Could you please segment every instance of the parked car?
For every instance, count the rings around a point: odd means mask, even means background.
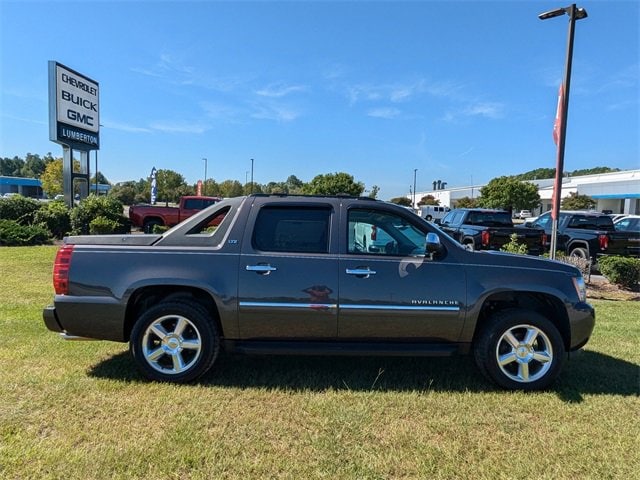
[[[519,242],[527,246],[527,253],[533,255],[540,255],[544,253],[546,238],[544,230],[537,228],[527,228],[514,225],[509,212],[504,210],[473,208],[452,209],[439,223],[441,229],[450,235],[463,245],[472,250],[499,250],[506,244],[511,242],[511,236],[515,234]]]
[[[626,232],[631,231],[636,232],[640,232],[640,215],[627,215],[614,221],[614,226],[616,231],[624,231]],[[640,242],[640,239],[637,240]]]
[[[529,390],[547,388],[559,374],[568,351],[579,349],[588,342],[595,324],[595,311],[586,301],[586,286],[580,271],[572,265],[521,255],[469,251],[432,224],[396,205],[367,198],[312,196],[254,195],[224,200],[196,214],[163,234],[66,237],[53,266],[54,304],[42,311],[47,328],[73,340],[79,337],[126,342],[141,373],[151,380],[181,382],[194,381],[214,366],[220,351],[256,354],[451,356],[473,353],[480,373],[503,388]],[[386,241],[384,248],[368,249],[373,231],[376,241]],[[218,218],[216,230],[206,227]],[[359,240],[368,237],[366,250]]]
[[[174,226],[205,208],[210,206],[222,200],[217,197],[193,196],[185,196],[180,199],[180,203],[178,207],[151,205],[134,205],[129,208],[129,217],[133,226],[141,228],[146,233],[152,233],[154,226],[157,225],[170,227]]]
[[[431,221],[443,218],[450,210],[450,208],[445,206],[431,205],[424,205],[420,207],[420,216],[426,220]]]
[[[596,265],[598,257],[605,255],[617,255],[638,257],[640,252],[640,241],[637,234],[632,231],[625,231],[616,229],[610,216],[594,211],[560,211],[558,222],[557,241],[557,251],[563,252],[567,255],[591,260],[592,264]],[[533,222],[526,222],[525,225],[544,229],[547,235],[547,242],[551,241],[552,225],[551,212],[546,212]]]
[[[532,214],[530,210],[521,210],[516,214],[516,218],[523,219],[527,219],[532,217]]]

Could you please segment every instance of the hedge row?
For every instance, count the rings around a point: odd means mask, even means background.
[[[74,208],[70,210],[63,202],[53,201],[45,203],[21,196],[16,196],[8,198],[0,198],[0,246],[15,246],[34,245],[50,243],[52,238],[60,239],[69,234],[76,235],[99,234],[126,233],[130,231],[130,221],[122,215],[123,207],[119,201],[110,197],[100,197],[91,195]]]

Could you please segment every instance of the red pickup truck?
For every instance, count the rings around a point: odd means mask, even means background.
[[[180,198],[180,203],[178,207],[147,205],[134,205],[129,208],[129,217],[133,226],[142,228],[145,233],[152,233],[154,225],[158,225],[172,227],[203,209],[222,200],[217,197],[193,196],[185,196]]]

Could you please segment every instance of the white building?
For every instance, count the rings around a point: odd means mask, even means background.
[[[597,202],[596,211],[610,211],[614,213],[640,214],[640,169],[590,175],[563,178],[561,197],[566,198],[572,193],[589,196]],[[430,195],[441,201],[440,205],[454,208],[456,201],[464,197],[475,198],[480,197],[480,189],[485,185],[472,185],[474,186],[457,187],[415,193],[416,204],[424,196]],[[541,206],[532,213],[536,215],[551,210],[554,178],[530,181],[538,186],[538,190],[541,200]],[[406,198],[413,199],[413,195],[409,194]]]

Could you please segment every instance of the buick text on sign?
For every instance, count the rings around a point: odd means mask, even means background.
[[[56,64],[56,76],[57,80],[56,84],[57,114],[57,121],[68,125],[77,127],[87,131],[97,133],[99,130],[99,87],[97,83],[87,78],[65,68],[63,65]]]

